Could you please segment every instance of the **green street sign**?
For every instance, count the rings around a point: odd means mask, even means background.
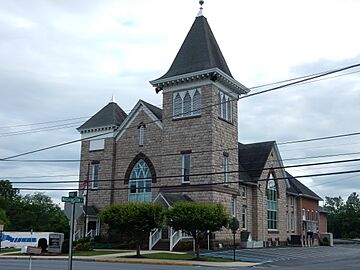
[[[62,202],[71,202],[72,200],[72,198],[68,197],[64,197],[64,195],[61,199]]]
[[[74,200],[75,203],[84,203],[84,198],[82,197],[75,197]]]
[[[69,192],[69,197],[71,198],[75,198],[77,195],[77,191],[73,191],[75,192]]]

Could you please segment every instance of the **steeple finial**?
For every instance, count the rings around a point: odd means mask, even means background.
[[[203,9],[202,5],[204,4],[204,1],[202,0],[199,1],[200,7],[200,9],[197,15],[197,17],[203,16],[203,12],[202,14]]]
[[[114,94],[113,94],[111,99],[110,102],[111,103],[116,103],[116,102]]]

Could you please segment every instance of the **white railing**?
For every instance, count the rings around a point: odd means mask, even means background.
[[[91,230],[86,233],[86,237],[90,237],[92,239],[97,235],[97,231],[92,229],[93,230]]]
[[[174,250],[173,249],[180,240],[185,239],[191,239],[192,237],[184,232],[180,231],[182,230],[176,231],[174,232],[172,228],[170,227],[171,236],[170,237],[170,251]]]
[[[82,234],[81,235],[81,230],[79,230],[75,232],[73,236],[73,240],[76,241],[80,239]]]
[[[150,233],[149,240],[149,250],[153,250],[152,249],[161,238],[162,232],[162,230],[157,229],[155,230],[154,231]]]

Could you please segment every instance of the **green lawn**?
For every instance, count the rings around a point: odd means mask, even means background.
[[[76,256],[89,256],[106,255],[111,254],[124,253],[129,251],[123,250],[94,250],[92,251],[74,251],[73,255]],[[68,254],[63,254],[66,255]]]
[[[20,249],[1,249],[0,252],[1,253],[16,252],[20,252]]]
[[[170,253],[166,253],[158,252],[160,253],[143,254],[142,257],[145,258],[151,259],[170,260],[197,260],[195,255],[193,254],[180,254]],[[217,258],[205,257],[201,256],[200,261],[222,262],[229,262],[233,260],[221,259],[223,258]],[[128,257],[135,258],[135,256],[134,256],[130,256]]]

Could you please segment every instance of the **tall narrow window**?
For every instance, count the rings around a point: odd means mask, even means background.
[[[189,93],[187,92],[184,97],[183,102],[183,114],[184,116],[188,116],[192,114],[191,105],[191,97]]]
[[[227,107],[226,111],[227,113],[226,118],[228,121],[232,121],[232,113],[231,100],[229,97],[226,103],[226,107]]]
[[[136,164],[132,170],[130,175],[129,184],[129,198],[128,196],[129,201],[150,201],[152,200],[151,189],[151,180],[152,182],[150,170],[148,166],[144,160],[140,159]]]
[[[275,181],[273,178],[272,174],[270,174],[267,185],[268,208],[267,212],[268,228],[270,230],[276,230],[277,228],[277,203],[278,205],[277,198],[277,190]]]
[[[190,154],[182,154],[182,182],[185,183],[189,183],[190,181],[190,172],[191,162],[191,158]]]
[[[291,231],[294,232],[295,230],[295,215],[293,210],[291,213]]]
[[[139,146],[143,146],[144,144],[144,139],[145,129],[145,125],[143,124],[141,124],[138,129],[139,129]]]
[[[244,205],[242,208],[242,229],[247,230],[248,217],[248,213],[247,206]]]
[[[224,154],[223,159],[223,163],[224,179],[224,183],[227,184],[229,179],[228,178],[228,155],[226,154]]]
[[[222,107],[222,115],[221,115],[223,119],[226,119],[227,113],[226,99],[225,94],[222,99],[222,105],[221,103]]]
[[[225,120],[229,122],[232,122],[232,97],[228,95],[221,91],[219,91],[218,102],[219,103],[218,108],[219,109],[218,114],[220,118]]]
[[[90,167],[90,175],[91,187],[94,189],[98,188],[99,172],[100,164],[98,163],[92,163]]]
[[[247,187],[245,186],[241,186],[241,194],[242,198],[246,198],[247,196]]]
[[[305,209],[302,209],[302,220],[306,220],[306,213]]]
[[[201,96],[198,90],[196,90],[193,97],[193,107],[192,114],[200,114],[201,112]]]
[[[181,117],[182,115],[182,100],[179,93],[177,93],[174,99],[173,105],[174,103],[173,109],[173,113],[174,117]]]
[[[233,217],[234,217],[238,216],[236,215],[237,211],[237,199],[234,195],[232,198],[232,200],[231,213]]]

